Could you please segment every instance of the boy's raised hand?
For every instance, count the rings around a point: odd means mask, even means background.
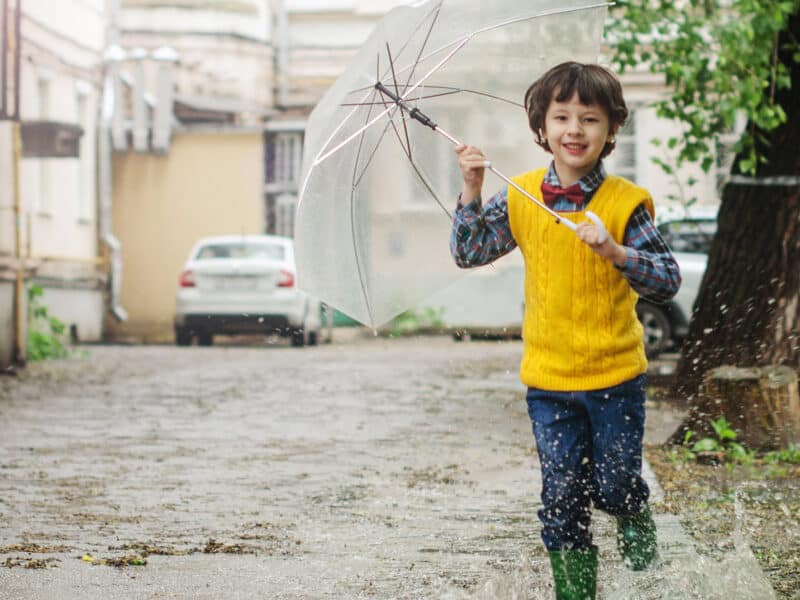
[[[606,239],[601,242],[602,237],[600,228],[595,224],[590,221],[585,221],[577,224],[575,232],[579,239],[588,245],[597,254],[613,262],[618,266],[623,266],[627,257],[627,252],[624,246],[617,243],[610,235],[605,235]]]
[[[458,160],[464,182],[464,187],[460,199],[460,203],[463,207],[476,198],[481,194],[487,160],[485,156],[481,150],[474,146],[460,145],[455,147],[455,151],[458,156]]]

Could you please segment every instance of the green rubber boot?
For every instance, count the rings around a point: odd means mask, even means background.
[[[556,600],[594,600],[596,593],[598,555],[596,546],[585,550],[566,550],[549,552],[550,560],[555,584]]]
[[[657,547],[656,528],[649,506],[645,505],[641,512],[631,515],[616,516],[617,524],[617,543],[619,551],[627,567],[634,571],[640,571],[645,569],[655,560]]]

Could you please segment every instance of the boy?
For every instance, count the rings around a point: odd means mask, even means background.
[[[526,264],[524,346],[520,375],[527,388],[527,404],[542,470],[541,536],[549,553],[558,600],[594,599],[596,590],[597,554],[590,532],[591,504],[617,518],[617,546],[628,567],[638,571],[650,565],[656,556],[656,530],[647,502],[650,491],[641,476],[646,366],[641,327],[634,312],[638,295],[654,301],[665,301],[675,295],[681,282],[678,266],[653,223],[654,205],[648,192],[626,180],[606,174],[601,160],[614,149],[614,137],[628,115],[619,81],[608,70],[596,65],[567,62],[552,68],[528,88],[524,101],[536,142],[554,157],[549,167],[514,177],[515,183],[579,226],[574,233],[509,185],[481,207],[481,195],[486,157],[476,147],[456,147],[464,184],[451,235],[451,253],[461,268],[487,264],[519,246]],[[601,230],[583,216],[587,208],[599,216],[609,232],[604,242]]]

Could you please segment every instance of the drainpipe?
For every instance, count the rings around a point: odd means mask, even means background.
[[[20,176],[21,139],[20,130],[20,122],[16,119],[12,124],[13,149],[12,158],[12,169],[14,181],[13,190],[13,205],[15,238],[14,253],[17,264],[15,287],[15,338],[14,361],[23,366],[26,361],[26,315],[24,266],[22,255]]]
[[[22,150],[20,117],[21,47],[22,43],[21,26],[22,0],[18,0],[13,10],[13,24],[10,29],[8,24],[9,10],[7,0],[3,0],[2,9],[2,35],[4,43],[0,49],[2,53],[2,117],[10,117],[12,124],[12,155],[14,243],[14,256],[16,263],[16,274],[14,290],[14,342],[11,360],[23,366],[26,361],[26,313],[25,268],[22,251],[22,228],[20,182],[20,166]],[[14,83],[13,112],[9,110],[6,84],[8,72],[7,50],[13,51],[13,79]]]
[[[288,89],[289,83],[288,79],[289,49],[288,12],[286,5],[286,0],[276,0],[278,17],[277,21],[278,47],[277,67],[278,89],[278,104],[282,107],[286,107],[288,100]]]
[[[112,232],[112,147],[111,143],[112,123],[115,107],[120,99],[115,98],[114,87],[119,62],[125,58],[125,52],[118,46],[111,46],[107,51],[105,57],[107,67],[104,82],[100,120],[98,146],[100,212],[100,239],[109,249],[109,289],[110,293],[109,304],[111,313],[119,321],[127,321],[128,313],[120,304],[122,265],[121,244]],[[116,106],[117,110],[121,110],[121,106]]]

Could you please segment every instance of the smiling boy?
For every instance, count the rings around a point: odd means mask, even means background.
[[[590,531],[592,505],[616,517],[618,550],[629,567],[638,571],[650,565],[656,556],[656,530],[647,502],[650,490],[641,475],[647,361],[635,308],[639,295],[657,303],[673,297],[680,284],[680,273],[674,258],[653,224],[654,208],[649,192],[631,182],[606,173],[601,160],[615,148],[615,135],[628,116],[619,81],[608,70],[596,65],[567,62],[550,69],[526,91],[525,106],[536,143],[554,156],[549,168],[530,171],[512,181],[565,217],[579,224],[575,233],[564,227],[512,186],[502,189],[483,206],[481,198],[486,158],[476,146],[456,147],[464,184],[453,226],[450,249],[457,264],[464,268],[487,264],[519,246],[526,264],[524,342],[519,376],[528,389],[526,397],[542,471],[541,536],[550,556],[558,600],[582,600],[596,597],[597,552]],[[604,242],[600,227],[585,219],[587,208],[599,216],[609,233]]]

